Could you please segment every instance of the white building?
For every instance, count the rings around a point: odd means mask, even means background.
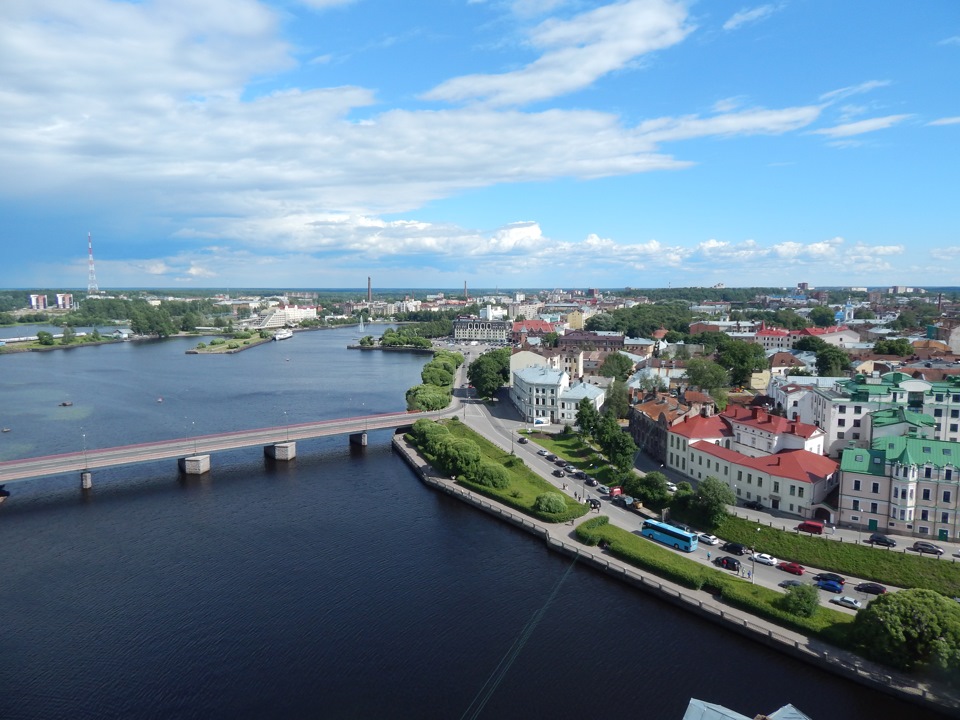
[[[512,402],[526,422],[533,423],[538,421],[550,423],[560,422],[560,397],[569,387],[569,376],[564,372],[541,366],[530,366],[514,373],[510,396]]]
[[[285,306],[278,306],[267,309],[260,314],[260,321],[254,326],[258,328],[275,328],[296,325],[305,320],[317,319],[317,307]]]

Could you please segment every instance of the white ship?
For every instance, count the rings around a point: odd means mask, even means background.
[[[293,331],[288,329],[284,329],[276,332],[272,339],[276,341],[288,339],[293,337]]]

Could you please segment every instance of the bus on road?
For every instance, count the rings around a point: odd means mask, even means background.
[[[641,529],[641,535],[650,539],[686,552],[694,552],[698,546],[698,536],[694,533],[684,531],[665,523],[654,520],[645,520]]]

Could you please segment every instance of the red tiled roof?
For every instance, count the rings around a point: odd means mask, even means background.
[[[808,483],[817,483],[838,470],[838,463],[824,456],[800,449],[782,451],[772,455],[753,457],[704,441],[693,442],[690,447],[730,463],[736,464],[775,476]]]
[[[538,332],[549,333],[555,329],[552,324],[546,321],[537,319],[530,319],[532,320],[515,321],[512,328],[513,332]]]
[[[773,415],[760,408],[744,408],[736,406],[730,406],[721,414],[732,421],[777,435],[790,434],[805,438],[809,438],[821,430],[815,425],[788,420],[778,415]]]
[[[707,438],[730,437],[732,433],[727,424],[718,416],[704,417],[700,415],[685,418],[683,422],[671,428],[671,432],[687,438],[697,440]]]

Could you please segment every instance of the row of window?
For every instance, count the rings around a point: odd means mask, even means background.
[[[914,500],[915,496],[915,488],[902,488],[895,485],[893,488],[893,498]],[[929,488],[921,488],[921,501],[932,501],[932,490]],[[952,502],[952,490],[943,490],[941,496],[941,501],[947,505]],[[875,495],[880,493],[880,482],[872,482],[870,492]],[[858,492],[862,491],[862,480],[853,480],[853,491]]]

